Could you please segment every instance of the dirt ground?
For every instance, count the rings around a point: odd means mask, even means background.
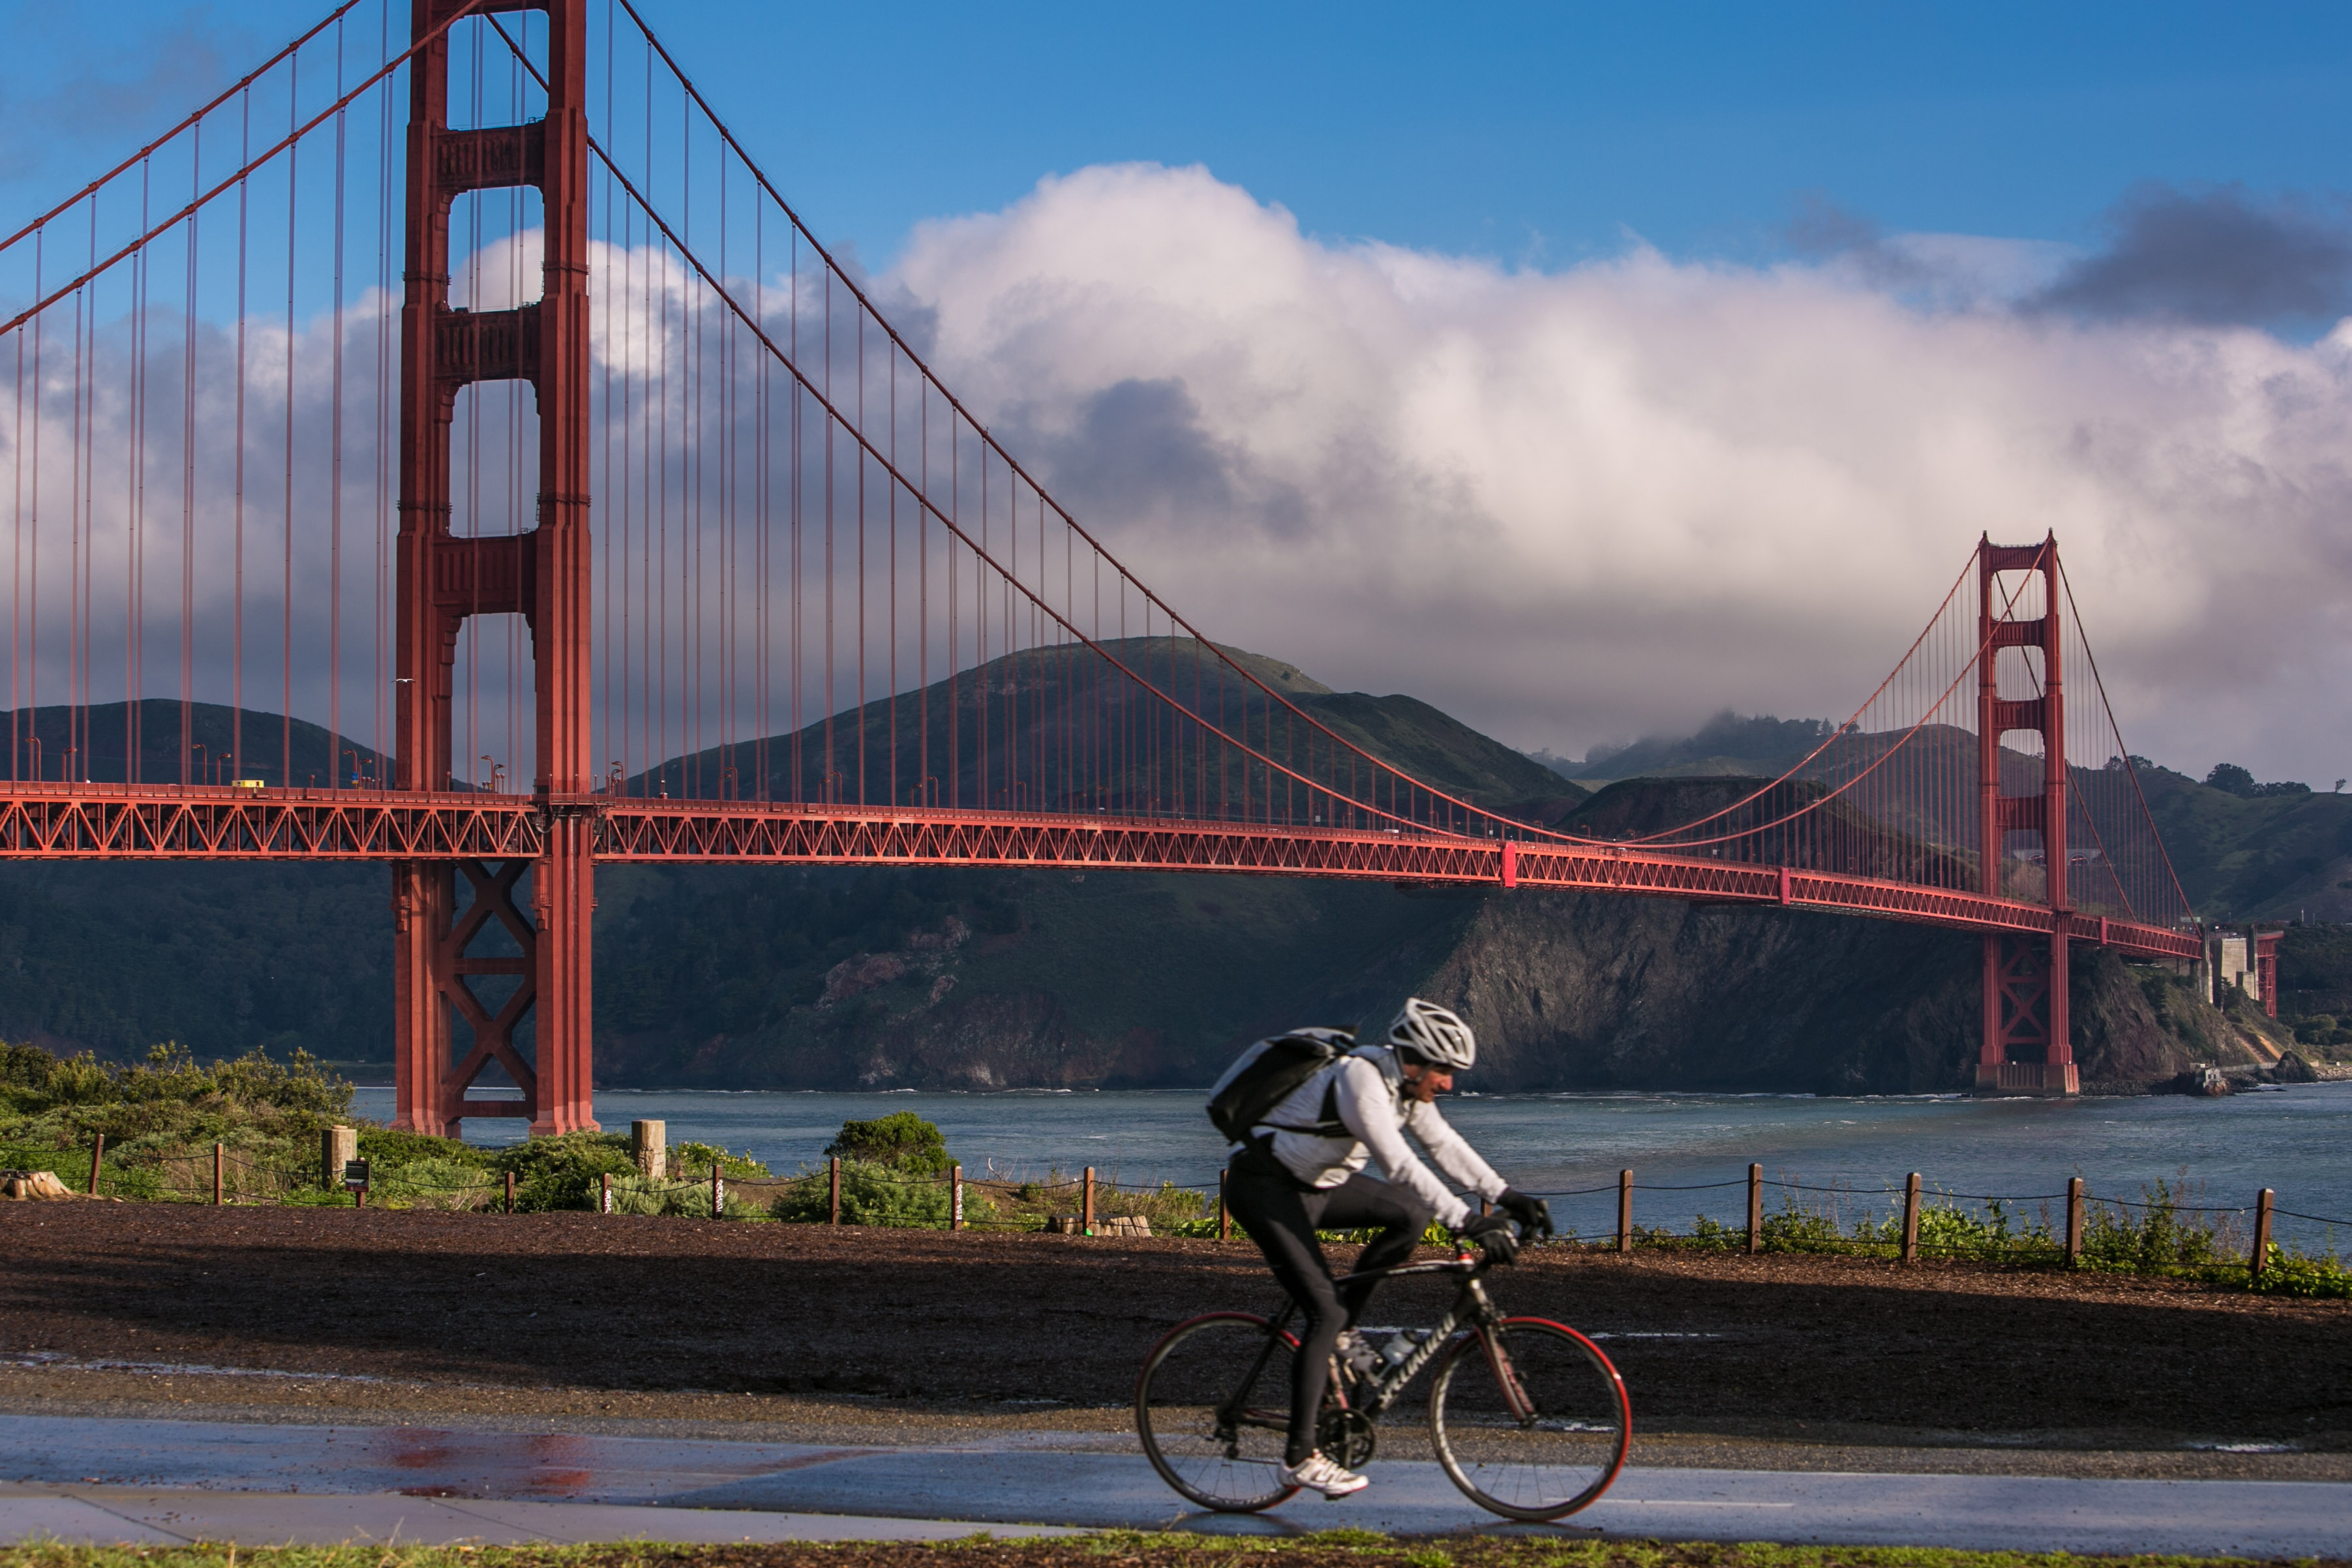
[[[1118,1426],[1143,1352],[1169,1325],[1203,1310],[1273,1310],[1276,1294],[1246,1243],[830,1228],[579,1215],[498,1215],[77,1203],[0,1205],[0,1406],[23,1412],[130,1398],[165,1403],[277,1405],[388,1415],[396,1408],[539,1418],[562,1414],[691,1422],[761,1422],[823,1405],[868,1422],[919,1410],[928,1422],[1049,1420],[1057,1426]],[[2352,1473],[2352,1305],[2255,1297],[2238,1290],[2133,1277],[1807,1257],[1586,1252],[1553,1247],[1489,1278],[1505,1310],[1559,1319],[1597,1335],[1626,1377],[1642,1433],[1815,1444],[2158,1450],[2215,1455],[2285,1447]],[[1412,1279],[1388,1287],[1369,1319],[1402,1325],[1433,1321],[1450,1291],[1442,1282]],[[301,1375],[222,1377],[197,1367]]]

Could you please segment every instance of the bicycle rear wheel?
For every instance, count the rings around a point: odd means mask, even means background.
[[[1591,1504],[1615,1479],[1630,1444],[1630,1405],[1622,1379],[1601,1351],[1575,1331],[1548,1320],[1521,1317],[1458,1338],[1441,1362],[1430,1393],[1431,1435],[1440,1463],[1455,1485],[1479,1505],[1505,1517],[1528,1521],[1556,1520]]]
[[[1160,1476],[1181,1495],[1202,1507],[1221,1511],[1255,1511],[1281,1503],[1297,1491],[1281,1479],[1286,1438],[1296,1340],[1254,1314],[1218,1313],[1190,1320],[1172,1330],[1149,1352],[1137,1386],[1134,1413],[1146,1455]]]

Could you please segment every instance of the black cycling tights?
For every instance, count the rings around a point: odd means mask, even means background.
[[[1276,1279],[1306,1314],[1294,1371],[1286,1462],[1296,1466],[1315,1450],[1317,1420],[1336,1340],[1344,1328],[1355,1326],[1375,1281],[1336,1287],[1315,1232],[1318,1229],[1379,1228],[1380,1233],[1355,1260],[1357,1270],[1389,1267],[1406,1261],[1433,1216],[1428,1207],[1406,1189],[1359,1173],[1334,1189],[1311,1189],[1299,1182],[1260,1145],[1236,1157],[1229,1171],[1224,1194],[1227,1206],[1259,1247]]]

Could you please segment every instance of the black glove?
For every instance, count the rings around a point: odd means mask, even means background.
[[[1547,1204],[1541,1200],[1507,1186],[1495,1201],[1499,1208],[1520,1224],[1524,1238],[1531,1240],[1555,1234],[1555,1228]]]
[[[1492,1264],[1510,1264],[1516,1259],[1517,1241],[1511,1230],[1509,1218],[1501,1213],[1468,1215],[1455,1229],[1457,1237],[1475,1243],[1484,1252],[1486,1261]]]

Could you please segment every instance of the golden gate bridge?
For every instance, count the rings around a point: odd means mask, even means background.
[[[0,857],[384,860],[392,872],[398,1123],[439,1134],[470,1116],[525,1116],[541,1133],[593,1127],[591,935],[596,866],[625,861],[1070,867],[1493,884],[1823,910],[1979,931],[1985,945],[1981,1088],[2074,1093],[2066,982],[2074,944],[2172,961],[2203,954],[2093,660],[2054,542],[1976,545],[1912,644],[1846,721],[1778,779],[1741,782],[1698,816],[1565,832],[1429,785],[1342,735],[1155,594],[961,403],[856,272],[820,243],[627,0],[352,0],[166,132],[0,241],[0,443],[10,477],[9,759],[0,776]],[[495,1065],[522,1088],[520,1101],[471,1092]]]

